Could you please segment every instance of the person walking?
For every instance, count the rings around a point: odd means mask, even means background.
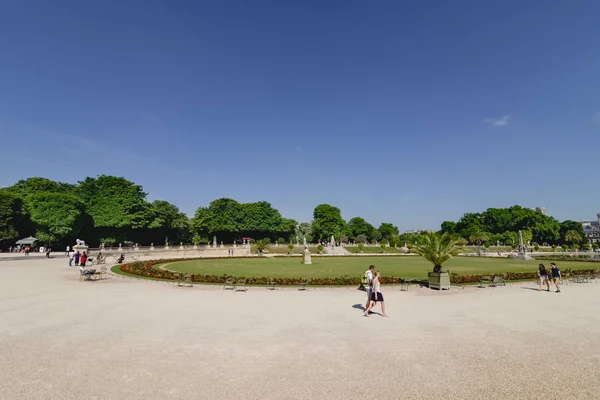
[[[542,285],[545,283],[547,287],[547,291],[550,291],[550,287],[548,277],[548,272],[544,264],[539,264],[538,270],[539,282],[539,286],[538,291],[542,290]]]
[[[75,265],[75,266],[79,266],[79,263],[81,255],[79,251],[78,251],[72,256],[74,257]]]
[[[556,293],[561,293],[559,285],[560,281],[561,283],[562,275],[559,269],[556,265],[555,263],[551,263],[551,272],[552,280],[556,287]]]
[[[84,251],[81,256],[80,259],[80,265],[83,267],[85,267],[86,262],[88,258],[88,257],[85,251]]]
[[[383,317],[388,317],[385,311],[385,305],[383,296],[381,292],[380,281],[379,282],[380,276],[380,271],[376,271],[372,283],[372,295],[371,299],[372,301],[368,308],[364,311],[364,316],[369,316],[369,312],[378,302],[381,304],[382,314]]]
[[[70,251],[70,247],[71,246],[67,245],[65,255],[69,256]]]
[[[364,308],[366,313],[368,308],[370,308],[372,293],[372,289],[373,273],[375,269],[375,265],[370,265],[368,270],[366,271],[365,271],[363,279],[363,284],[365,288],[367,296],[367,301]]]
[[[30,248],[30,246],[26,246],[24,250],[25,254],[25,256],[29,256]]]

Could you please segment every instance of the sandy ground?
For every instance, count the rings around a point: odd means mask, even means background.
[[[455,399],[600,399],[600,283],[568,284],[560,294],[534,291],[523,285],[501,288],[455,290],[443,293],[422,289],[401,293],[398,288],[383,288],[390,318],[363,317],[359,306],[365,302],[365,293],[350,289],[310,289],[307,293],[289,289],[270,292],[263,288],[252,288],[246,293],[225,292],[213,287],[175,288],[170,284],[115,278],[97,282],[79,282],[77,268],[68,268],[64,259],[35,259],[15,262],[0,261],[0,400],[25,399],[355,399],[423,399],[433,397]]]

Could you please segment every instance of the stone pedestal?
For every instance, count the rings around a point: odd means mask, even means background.
[[[181,241],[180,244],[179,249],[182,250],[184,249],[183,243]]]
[[[154,250],[154,243],[151,243],[150,250]]]
[[[222,241],[221,240],[220,247],[220,248],[224,248],[224,245]]]
[[[193,247],[194,250],[197,250],[198,248],[197,244],[194,244]]]
[[[307,247],[303,252],[303,259],[302,263],[305,264],[312,264],[311,258],[311,254]]]
[[[83,254],[84,250],[85,251],[87,255],[88,250],[88,246],[86,245],[74,245],[72,249],[75,253],[79,251],[80,254]]]

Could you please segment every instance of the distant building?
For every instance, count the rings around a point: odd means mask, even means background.
[[[436,231],[428,230],[421,230],[418,229],[414,230],[407,230],[403,233],[408,234],[419,234],[423,232],[434,232]]]
[[[589,242],[594,243],[600,243],[600,212],[597,215],[597,220],[593,221],[581,221],[585,235]]]

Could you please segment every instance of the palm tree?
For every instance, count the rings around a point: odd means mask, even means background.
[[[486,241],[489,240],[489,234],[485,232],[478,229],[472,233],[469,237],[469,239],[472,243],[476,243],[478,246],[477,251],[477,253],[480,257],[481,253],[481,244]]]
[[[434,232],[428,232],[423,238],[422,243],[416,246],[415,252],[430,262],[434,265],[433,272],[443,272],[442,265],[449,259],[455,256],[460,252],[459,245],[459,241],[447,233],[440,235]]]
[[[580,242],[582,239],[581,235],[576,231],[573,230],[569,230],[565,235],[565,241],[570,243],[573,245],[576,243]]]
[[[262,255],[264,251],[269,249],[269,245],[266,241],[262,240],[257,240],[254,245],[253,248],[254,251],[258,252],[259,255]]]

